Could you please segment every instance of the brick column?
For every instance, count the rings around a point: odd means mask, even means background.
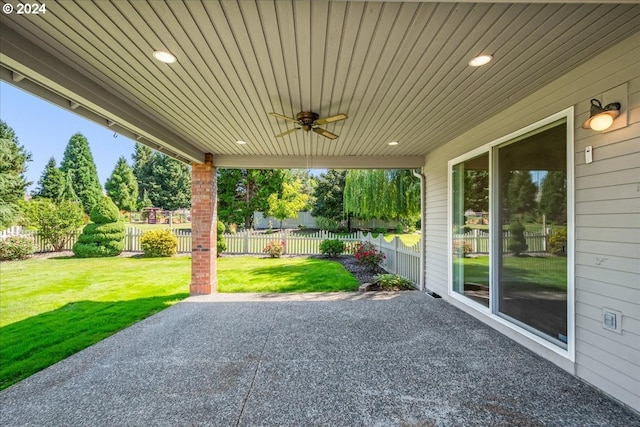
[[[217,219],[217,184],[216,169],[213,165],[213,154],[206,153],[204,164],[192,163],[192,262],[190,294],[195,295],[209,294],[217,292],[217,254],[216,239],[217,231],[216,227]]]

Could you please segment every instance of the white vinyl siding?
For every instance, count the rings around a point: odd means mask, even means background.
[[[433,151],[426,157],[424,172],[426,179],[425,244],[426,288],[447,299],[448,270],[447,213],[447,165],[448,161],[574,105],[575,242],[575,364],[562,358],[483,314],[452,299],[451,303],[479,318],[527,347],[587,381],[640,412],[640,132],[640,32],[610,49],[596,57],[493,118]],[[601,98],[605,92],[624,85],[627,94],[621,100],[623,113],[617,120],[628,121],[628,125],[616,130],[620,123],[616,121],[611,131],[597,132],[580,128],[588,117],[590,98]],[[623,312],[622,335],[602,328],[602,307]],[[593,164],[584,164],[584,148],[593,145]]]

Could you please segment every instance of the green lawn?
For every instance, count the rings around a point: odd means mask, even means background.
[[[158,258],[118,258],[87,259],[65,258],[36,259],[0,263],[0,390],[173,304],[188,296],[190,277],[190,257]],[[357,289],[357,281],[339,263],[318,259],[294,258],[271,259],[265,258],[232,257],[218,259],[219,292],[288,292],[343,291]]]
[[[384,239],[389,242],[393,240],[397,236],[399,236],[400,240],[406,245],[410,247],[414,245],[421,240],[421,233],[398,234],[394,233],[389,233],[384,235]]]
[[[546,257],[524,256],[522,257],[505,257],[503,261],[504,275],[504,282],[514,285],[523,286],[530,284],[537,287],[545,287],[557,289],[566,290],[567,259],[563,257]],[[489,257],[484,256],[475,258],[455,258],[454,263],[463,263],[465,281],[479,284],[488,285]]]

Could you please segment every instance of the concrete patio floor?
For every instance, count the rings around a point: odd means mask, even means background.
[[[640,426],[640,416],[447,303],[419,292],[398,293],[273,295],[225,294],[190,298],[111,337],[7,389],[0,393],[0,423],[4,426],[36,425],[141,426],[180,426],[195,425],[232,426]]]

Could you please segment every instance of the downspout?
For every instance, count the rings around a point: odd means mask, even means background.
[[[426,189],[425,176],[422,172],[422,167],[419,171],[413,170],[413,175],[420,179],[420,212],[421,224],[420,230],[421,234],[420,247],[420,257],[419,261],[420,267],[419,290],[424,291],[426,290],[425,283],[426,283],[425,260],[426,234],[426,228],[425,213],[426,203],[425,199],[426,193]]]

